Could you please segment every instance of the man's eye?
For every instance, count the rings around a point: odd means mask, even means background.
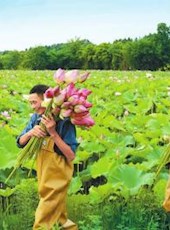
[[[30,104],[32,105],[37,103],[35,101],[31,101]]]

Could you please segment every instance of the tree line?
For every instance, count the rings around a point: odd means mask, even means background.
[[[170,26],[168,26],[164,23],[159,23],[157,26],[157,32],[152,34],[147,35],[141,38],[131,39],[130,38],[117,40],[112,43],[102,43],[98,45],[92,43],[88,40],[73,39],[65,43],[57,44],[49,46],[39,46],[28,49],[24,51],[8,51],[0,52],[0,69],[19,69],[42,70],[48,69],[55,70],[59,68],[70,69],[89,69],[112,70],[170,70]]]

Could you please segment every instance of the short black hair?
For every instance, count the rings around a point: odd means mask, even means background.
[[[29,93],[32,94],[33,93],[37,93],[39,95],[43,95],[45,92],[49,87],[49,86],[41,84],[37,84],[39,85],[36,85],[31,89]]]

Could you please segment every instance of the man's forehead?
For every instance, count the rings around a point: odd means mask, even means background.
[[[30,93],[28,100],[31,101],[38,100],[42,100],[42,98],[40,97],[41,96],[36,93],[32,93],[31,95]]]

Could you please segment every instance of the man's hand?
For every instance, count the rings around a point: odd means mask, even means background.
[[[47,135],[45,131],[42,129],[40,125],[36,125],[35,127],[34,125],[34,128],[30,130],[27,134],[31,136],[29,137],[33,137],[34,136],[40,138],[41,137],[45,137]]]
[[[41,120],[42,124],[45,124],[43,125],[47,128],[46,129],[50,136],[52,136],[56,134],[56,129],[55,131],[56,126],[56,122],[52,116],[53,115],[49,115],[48,117],[44,115],[43,114]]]

